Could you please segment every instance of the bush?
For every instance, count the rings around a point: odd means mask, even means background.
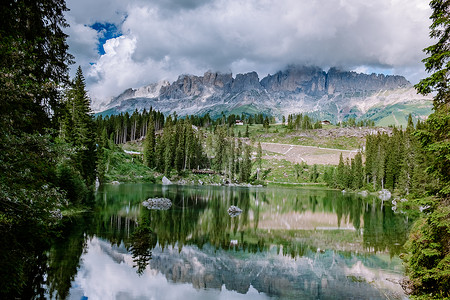
[[[450,296],[450,208],[446,205],[440,205],[437,209],[417,221],[410,234],[410,238],[406,245],[409,254],[405,256],[407,274],[410,278],[413,298],[418,299],[448,299]]]
[[[57,167],[57,172],[58,184],[61,189],[66,192],[67,199],[71,204],[75,205],[79,205],[85,203],[87,199],[89,194],[89,190],[86,185],[81,175],[75,169],[70,166],[66,164],[62,164]]]

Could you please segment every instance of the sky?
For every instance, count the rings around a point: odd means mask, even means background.
[[[426,57],[422,50],[434,42],[429,38],[430,10],[427,0],[197,0],[66,0],[70,11],[65,14],[70,27],[66,29],[70,53],[75,56],[75,63],[72,67],[72,77],[79,64],[82,68],[93,104],[105,101],[129,88],[135,88],[163,80],[175,81],[180,74],[202,75],[207,71],[237,74],[255,71],[259,74],[260,79],[294,64],[319,66],[326,71],[331,67],[366,73],[383,73],[389,75],[403,75],[414,84],[427,75],[421,60]]]

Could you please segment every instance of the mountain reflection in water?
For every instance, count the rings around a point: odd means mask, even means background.
[[[60,264],[66,264],[58,253],[76,245],[83,245],[81,259],[75,255],[69,259],[76,260],[79,268],[63,278],[55,278],[53,273],[49,273],[52,294],[61,296],[69,294],[69,298],[110,299],[118,298],[193,299],[237,299],[241,298],[320,299],[352,298],[359,299],[404,299],[400,285],[394,283],[401,278],[403,270],[398,256],[407,237],[410,223],[405,215],[397,214],[375,197],[364,197],[327,190],[264,188],[192,187],[173,186],[167,187],[145,184],[128,184],[115,186],[104,186],[97,194],[97,211],[84,221],[83,234],[78,230],[66,236],[56,243],[49,255],[50,266],[57,269]],[[141,203],[151,197],[163,197],[172,200],[172,206],[167,210],[148,210]],[[242,214],[232,218],[227,212],[231,205],[242,209]],[[78,219],[66,227],[77,226]],[[71,284],[59,282],[70,278]]]

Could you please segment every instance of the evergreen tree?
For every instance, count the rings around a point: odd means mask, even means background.
[[[317,169],[317,165],[315,164],[314,164],[311,170],[310,175],[310,181],[315,183],[316,182],[318,181],[319,173]]]
[[[228,156],[229,166],[229,176],[231,180],[234,180],[234,177],[236,173],[236,162],[235,149],[236,145],[233,131],[231,131],[231,140],[229,144],[230,145],[229,150]]]
[[[265,130],[268,131],[270,127],[270,124],[268,116],[267,115],[264,119],[263,126],[263,128],[267,129]]]
[[[224,169],[226,160],[226,132],[225,127],[221,126],[216,127],[216,131],[214,145],[215,152],[214,167],[216,171],[221,171]]]
[[[426,122],[426,128],[418,132],[419,139],[426,150],[432,152],[434,160],[431,163],[429,170],[436,176],[440,178],[442,185],[441,193],[444,195],[450,194],[450,89],[450,85],[448,81],[448,75],[450,71],[450,53],[448,50],[448,44],[450,40],[450,17],[449,2],[442,0],[434,0],[429,3],[432,9],[432,14],[430,18],[433,21],[430,27],[430,36],[438,41],[435,44],[423,49],[429,56],[423,60],[427,72],[432,73],[429,77],[423,79],[415,86],[420,94],[428,94],[432,92],[436,92],[433,101],[434,112],[428,118]]]
[[[177,122],[177,123],[175,131],[174,145],[176,145],[175,149],[174,166],[178,173],[179,174],[180,174],[184,166],[185,150],[185,131],[184,133],[185,128],[182,120],[181,120]]]
[[[300,177],[301,172],[301,168],[300,164],[296,163],[294,166],[294,173],[296,181],[298,182]]]
[[[37,295],[23,295],[25,288],[32,290],[34,281],[39,279],[33,272],[42,263],[41,258],[50,240],[50,231],[57,220],[54,213],[65,202],[56,178],[57,166],[70,149],[44,132],[48,128],[57,129],[60,118],[61,96],[62,84],[68,82],[67,70],[71,57],[67,52],[66,35],[63,31],[67,24],[64,18],[64,13],[67,9],[64,1],[52,0],[20,1],[6,0],[0,2],[0,172],[0,260],[2,264],[2,270],[0,274],[0,299],[45,298],[43,291]]]
[[[416,86],[419,93],[426,94],[434,92],[433,107],[434,111],[428,118],[425,125],[417,134],[422,145],[429,156],[429,166],[427,170],[438,180],[441,186],[439,190],[440,199],[431,204],[431,212],[416,223],[407,246],[410,253],[405,257],[408,264],[407,271],[413,285],[413,293],[423,297],[446,298],[450,297],[450,279],[449,272],[450,250],[450,227],[449,223],[450,215],[449,205],[450,185],[450,85],[448,79],[450,68],[450,52],[448,47],[450,39],[450,5],[448,1],[440,0],[431,0],[430,5],[432,10],[430,32],[430,37],[438,40],[435,44],[428,47],[424,50],[429,56],[423,60],[426,69],[431,75],[419,82]]]
[[[352,170],[353,188],[355,189],[361,189],[364,183],[364,173],[363,169],[362,156],[361,152],[358,152],[355,156],[352,166]]]
[[[339,159],[338,168],[337,166],[336,182],[338,187],[341,188],[345,188],[346,182],[346,177],[345,179],[346,174],[345,170],[345,166],[342,153],[341,152]]]
[[[257,163],[260,170],[262,167],[262,149],[261,144],[262,143],[258,142],[257,153]]]
[[[164,172],[165,165],[164,146],[164,142],[160,135],[156,138],[155,157],[155,164],[156,170],[157,170],[162,173],[163,172]]]
[[[244,151],[242,159],[242,163],[240,173],[240,180],[243,182],[248,182],[250,178],[252,166],[251,159],[251,155],[250,146],[246,144],[244,144]]]
[[[156,154],[155,153],[155,129],[153,117],[151,116],[148,122],[147,133],[144,142],[144,164],[151,168],[155,167],[156,166],[155,161]]]
[[[195,158],[194,160],[195,154],[194,150],[195,148],[195,142],[194,138],[195,138],[191,122],[187,117],[184,123],[185,127],[184,129],[185,135],[185,147],[184,151],[185,155],[184,160],[184,164],[183,168],[184,170],[192,168],[191,167],[191,163],[193,160],[195,165]]]
[[[74,159],[74,163],[76,168],[80,173],[86,182],[87,186],[91,186],[94,182],[96,177],[96,170],[97,158],[96,151],[97,146],[95,142],[96,136],[95,124],[93,118],[90,106],[90,100],[87,95],[84,77],[80,66],[78,68],[75,77],[67,94],[67,98],[66,103],[67,111],[71,119],[71,135],[65,135],[68,142],[73,144],[76,148],[76,153]]]

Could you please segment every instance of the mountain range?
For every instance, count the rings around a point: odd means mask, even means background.
[[[404,125],[410,112],[414,117],[423,119],[431,113],[432,97],[418,95],[411,83],[401,75],[365,74],[331,68],[326,72],[318,67],[293,65],[272,75],[268,75],[260,80],[256,71],[234,76],[230,73],[206,72],[203,76],[180,75],[175,82],[162,81],[150,84],[137,89],[130,88],[108,102],[99,110],[101,115],[115,114],[152,108],[167,114],[175,112],[180,116],[209,113],[213,118],[224,114],[247,114],[262,113],[279,118],[295,113],[305,113],[319,119],[325,119],[335,122],[342,121],[352,117],[358,119],[372,119],[379,125]]]

